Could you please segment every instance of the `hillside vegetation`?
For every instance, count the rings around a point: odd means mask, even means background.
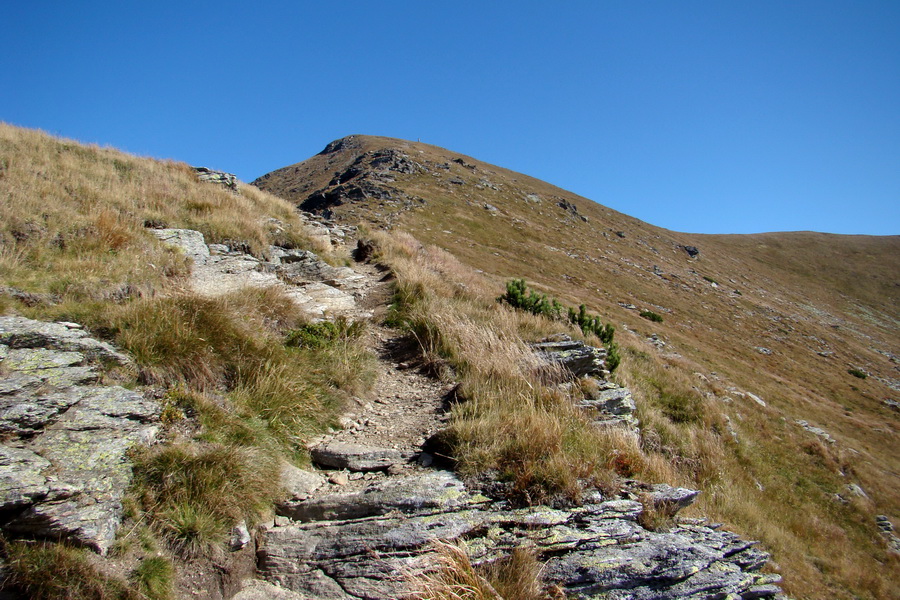
[[[36,319],[78,322],[132,354],[136,366],[107,372],[105,381],[132,387],[139,385],[162,404],[163,442],[135,454],[135,481],[126,508],[129,519],[113,552],[116,562],[134,566],[126,583],[105,564],[76,549],[1,539],[13,582],[32,598],[169,598],[191,592],[177,590],[176,572],[193,576],[212,567],[232,527],[241,520],[251,525],[270,515],[272,502],[282,491],[278,483],[281,461],[308,462],[305,441],[334,423],[348,394],[364,390],[371,380],[370,358],[343,329],[315,350],[289,342],[309,327],[306,315],[278,289],[241,290],[219,297],[200,297],[184,285],[191,266],[181,253],[161,244],[147,227],[180,227],[200,230],[208,240],[263,256],[274,245],[316,249],[292,205],[247,185],[235,193],[217,185],[200,182],[188,165],[140,158],[0,124],[0,314],[17,314]]]
[[[528,502],[556,494],[577,498],[579,479],[612,486],[615,473],[696,486],[705,491],[695,510],[765,543],[785,576],[785,590],[799,598],[890,598],[898,587],[897,564],[875,527],[875,514],[900,515],[900,465],[896,454],[898,382],[897,370],[900,238],[801,233],[719,236],[676,233],[656,228],[534,179],[429,145],[354,135],[331,144],[320,155],[261,177],[254,183],[307,209],[347,222],[367,222],[391,232],[378,235],[386,261],[398,275],[398,310],[420,341],[423,351],[453,368],[469,401],[458,408],[447,437],[462,471],[474,476],[503,471]],[[499,340],[532,341],[560,329],[553,321],[502,310],[494,301],[512,278],[520,278],[569,305],[583,304],[616,326],[623,361],[615,377],[635,390],[642,427],[641,442],[598,439],[519,371],[525,351],[494,352]],[[834,442],[807,427],[824,429]]]
[[[456,390],[447,428],[433,441],[460,474],[518,505],[574,506],[594,487],[611,494],[629,477],[689,486],[704,490],[690,514],[723,522],[771,551],[787,592],[799,598],[892,598],[900,585],[898,563],[875,528],[875,514],[900,515],[900,465],[896,454],[898,382],[900,239],[803,233],[705,237],[661,230],[529,177],[425,144],[361,136],[339,140],[308,161],[282,169],[234,192],[198,180],[188,165],[140,158],[0,124],[0,314],[76,322],[131,354],[135,365],[108,370],[104,381],[140,389],[162,403],[162,443],[135,452],[135,478],[127,500],[127,519],[108,561],[62,544],[0,539],[13,584],[33,598],[169,598],[190,596],[198,574],[224,571],[223,548],[233,525],[270,519],[282,463],[307,463],[306,442],[335,423],[350,396],[365,396],[374,376],[361,325],[317,326],[278,288],[247,290],[209,298],[189,291],[190,261],[149,233],[147,228],[180,227],[200,230],[209,241],[263,257],[273,246],[316,249],[334,263],[344,259],[309,238],[295,206],[367,228],[376,262],[390,271],[393,296],[381,317],[416,342],[419,363]],[[635,392],[642,433],[594,427],[573,402],[590,393],[591,380],[572,381],[561,371],[538,363],[528,343],[560,332],[599,346],[611,342],[613,324],[621,362],[612,377]],[[497,302],[515,279],[574,312],[517,310],[518,302]],[[539,577],[540,567],[525,553],[509,557],[527,577],[487,572],[492,586],[513,579],[522,590]],[[471,566],[458,547],[445,548],[446,562],[463,572]],[[647,514],[646,527],[665,528],[666,514]],[[510,593],[542,598],[542,589]]]

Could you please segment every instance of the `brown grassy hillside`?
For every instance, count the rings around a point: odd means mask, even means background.
[[[270,173],[253,183],[310,210],[352,223],[364,222],[411,232],[419,241],[446,249],[470,267],[484,271],[500,296],[505,279],[520,277],[569,304],[583,303],[617,325],[625,357],[617,377],[635,389],[644,426],[644,451],[669,460],[679,481],[705,490],[697,510],[765,543],[784,572],[786,590],[800,598],[889,598],[899,586],[897,566],[873,524],[876,513],[900,519],[900,461],[896,453],[900,414],[885,401],[899,402],[900,237],[842,236],[806,232],[748,235],[697,235],[659,229],[541,181],[433,146],[384,138],[354,136],[338,141],[306,161]],[[722,414],[728,427],[703,434],[710,421],[674,422],[665,408],[677,394],[698,396],[709,410]],[[798,419],[825,430],[835,441],[831,443],[795,423]],[[660,315],[661,323],[642,318],[641,310]],[[859,485],[866,498],[847,491],[850,484]]]

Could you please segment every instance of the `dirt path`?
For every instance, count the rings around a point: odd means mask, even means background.
[[[381,324],[390,301],[391,289],[390,276],[370,264],[354,264],[354,270],[366,276],[367,281],[358,298],[359,308],[372,315],[363,342],[376,358],[376,379],[372,389],[365,398],[350,406],[340,420],[342,430],[315,440],[313,446],[337,443],[398,451],[408,458],[398,462],[385,470],[359,472],[322,468],[332,485],[322,487],[316,495],[352,491],[370,481],[413,472],[429,466],[431,457],[421,454],[423,443],[446,425],[450,401],[455,394],[455,385],[442,382],[426,373],[417,360],[418,352],[412,340],[400,331]]]
[[[409,344],[399,331],[372,324],[368,342],[377,358],[377,378],[372,391],[372,401],[366,403],[358,410],[345,416],[346,428],[332,438],[338,441],[409,451],[418,451],[427,439],[446,423],[446,399],[455,386],[445,384],[421,372],[411,360]]]

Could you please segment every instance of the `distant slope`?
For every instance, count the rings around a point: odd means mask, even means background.
[[[352,136],[330,143],[321,154],[258,178],[254,184],[305,209],[342,221],[408,230],[421,241],[445,248],[466,263],[496,278],[498,296],[506,279],[517,276],[571,304],[583,302],[619,327],[620,339],[633,350],[623,366],[623,377],[639,378],[640,353],[658,352],[670,368],[721,383],[718,399],[725,403],[739,440],[734,457],[743,473],[727,475],[721,485],[741,487],[745,503],[781,506],[793,514],[772,526],[749,507],[725,509],[711,492],[702,509],[778,546],[777,537],[788,528],[807,528],[808,544],[829,538],[820,527],[843,529],[864,556],[884,551],[872,519],[877,512],[900,518],[900,457],[896,452],[900,415],[889,403],[900,401],[900,236],[849,236],[807,232],[730,235],[685,234],[656,227],[536,179],[431,145],[378,137]],[[830,578],[867,598],[864,585],[846,571],[875,569],[860,563],[832,568]],[[849,513],[835,498],[851,483],[858,484],[868,495],[861,513]],[[837,442],[820,458],[816,437],[794,423],[797,419],[826,430]],[[809,583],[819,577],[816,560],[837,560],[822,549],[794,559],[805,561]],[[639,310],[649,310],[664,317],[660,324],[641,318]],[[741,394],[746,391],[763,400],[764,408]],[[647,343],[652,333],[662,342]],[[790,553],[804,554],[796,545]]]

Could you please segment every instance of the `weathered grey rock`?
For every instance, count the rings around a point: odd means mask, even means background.
[[[317,600],[308,595],[292,591],[272,584],[264,581],[254,579],[242,582],[242,588],[236,595],[232,596],[231,600]]]
[[[351,318],[367,317],[372,314],[359,310],[353,295],[335,286],[356,290],[363,286],[365,277],[347,268],[335,268],[321,261],[311,252],[271,247],[272,259],[266,263],[248,254],[217,247],[217,253],[211,253],[200,232],[181,229],[149,230],[165,243],[178,248],[194,262],[189,286],[198,294],[215,297],[234,292],[243,288],[280,288],[313,319],[320,319],[344,316]],[[294,277],[294,271],[304,274]]]
[[[119,387],[85,385],[99,379],[99,370],[90,361],[106,360],[122,363],[129,361],[108,345],[93,339],[72,324],[65,325],[11,318],[0,320],[4,342],[3,365],[4,375],[0,383],[0,432],[5,436],[0,451],[0,509],[5,513],[4,530],[38,537],[65,538],[103,553],[112,544],[122,511],[121,500],[132,476],[128,453],[135,444],[147,442],[155,436],[158,405],[136,392]]]
[[[199,180],[219,184],[233,191],[237,191],[238,187],[238,178],[233,174],[215,170],[204,167],[193,167],[193,168]]]
[[[408,591],[404,574],[420,569],[429,562],[429,541],[465,539],[473,562],[491,561],[523,545],[532,546],[547,563],[544,574],[572,597],[595,597],[657,599],[773,597],[778,591],[775,577],[757,573],[768,556],[733,534],[695,523],[680,523],[666,534],[645,530],[637,521],[643,505],[633,500],[617,499],[563,511],[540,506],[514,510],[505,505],[468,492],[451,473],[429,473],[405,478],[402,484],[375,483],[361,492],[306,505],[311,510],[331,503],[333,512],[320,511],[314,522],[277,527],[264,531],[258,554],[261,575],[288,588],[317,597],[386,599],[403,597]],[[653,491],[676,503],[687,503],[692,491],[660,487]],[[369,503],[369,508],[354,518],[352,504]],[[336,508],[340,502],[351,507]],[[449,499],[441,496],[450,490]]]
[[[877,515],[875,518],[877,528],[885,540],[890,552],[900,555],[900,538],[894,532],[894,528],[892,523],[887,515]]]
[[[311,456],[313,461],[323,466],[352,471],[372,471],[386,469],[394,464],[407,461],[413,457],[413,453],[400,451],[395,449],[384,448],[339,442],[331,442],[311,448]]]
[[[283,463],[281,471],[281,483],[286,492],[288,500],[297,501],[305,500],[320,487],[325,484],[325,479],[321,476],[315,473],[294,466],[288,463]]]
[[[198,231],[186,229],[149,229],[148,231],[165,244],[181,250],[187,256],[192,259],[195,265],[205,264],[211,255],[207,246],[203,234]]]
[[[605,360],[607,353],[605,349],[588,346],[582,342],[573,340],[568,335],[558,335],[535,344],[530,345],[540,357],[549,362],[560,364],[576,377],[593,375],[604,377],[609,374],[605,369]]]
[[[27,449],[0,446],[0,511],[6,511],[29,505],[47,496],[50,490],[48,479],[43,473],[51,466],[50,462],[39,455]]]
[[[595,422],[599,425],[606,425],[623,426],[634,429],[639,425],[639,420],[635,417],[636,407],[632,394],[628,388],[616,386],[611,388],[601,389],[593,393],[579,404],[582,408],[594,409],[597,413]]]
[[[272,247],[269,254],[280,262],[276,270],[283,280],[295,284],[322,282],[341,289],[357,289],[363,285],[366,278],[349,267],[334,267],[323,261],[315,254],[308,251],[291,249],[289,250]]]
[[[830,444],[836,443],[836,440],[821,428],[810,425],[806,420],[795,420],[795,423],[807,431],[819,437],[823,440]]]
[[[675,488],[666,484],[657,484],[653,486],[651,495],[654,505],[658,508],[664,509],[672,514],[691,505],[699,494],[699,491],[679,487]]]
[[[426,474],[392,478],[369,486],[363,491],[341,494],[332,494],[300,502],[279,505],[277,513],[302,522],[332,520],[357,519],[370,516],[381,515],[394,511],[409,513],[425,509],[449,510],[467,503],[474,502],[461,482],[450,472],[434,471]]]
[[[248,545],[252,540],[252,538],[247,527],[246,522],[242,521],[234,526],[230,532],[229,537],[229,546],[232,551],[237,551],[242,549]]]
[[[33,435],[56,421],[61,414],[83,399],[87,388],[79,386],[68,387],[47,393],[40,390],[39,385],[45,381],[37,377],[16,374],[5,382],[0,382],[0,387],[11,380],[19,383],[28,382],[28,386],[15,386],[16,393],[4,394],[0,390],[0,434]],[[22,394],[26,389],[29,394]]]
[[[7,346],[11,349],[49,349],[67,352],[77,352],[83,354],[86,359],[93,360],[108,361],[123,365],[131,362],[127,356],[116,351],[110,344],[88,337],[87,332],[56,323],[42,322],[16,316],[0,317],[0,344]]]

